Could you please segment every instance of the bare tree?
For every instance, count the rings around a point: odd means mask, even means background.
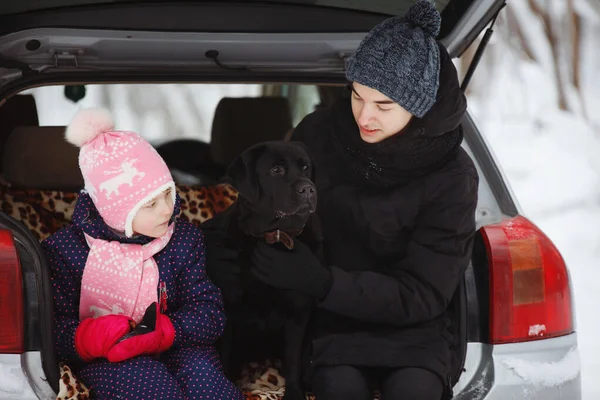
[[[538,61],[533,50],[530,45],[530,42],[524,33],[518,18],[515,14],[515,9],[509,6],[505,8],[505,13],[499,15],[498,20],[500,24],[505,23],[505,32],[513,34],[516,40],[509,40],[508,43],[513,46],[530,61],[534,62]]]
[[[561,70],[560,53],[560,41],[557,32],[557,27],[553,20],[549,9],[553,0],[546,0],[543,7],[539,5],[537,0],[528,0],[531,9],[542,21],[546,37],[550,44],[552,53],[554,72],[558,94],[558,98],[559,108],[563,110],[569,110],[566,94],[564,78]]]
[[[600,14],[600,1],[574,0],[520,0],[513,2],[509,2],[497,20],[496,33],[505,46],[500,51],[508,51],[527,61],[541,65],[553,77],[557,94],[557,104],[560,109],[567,111],[581,113],[585,119],[589,119],[586,111],[584,94],[585,86],[582,75],[583,58],[590,55],[583,52],[583,28],[586,21],[581,13],[588,13],[582,7],[583,3],[589,12]],[[472,60],[472,55],[479,41],[475,41],[461,58],[460,66],[463,73]],[[485,54],[484,59],[493,60],[497,56],[494,50],[490,49]],[[546,57],[542,48],[544,44],[548,46],[550,58]],[[525,25],[537,19],[541,27]],[[489,68],[494,68],[492,63]]]
[[[568,24],[570,28],[571,50],[571,81],[578,95],[584,117],[587,119],[587,114],[585,104],[584,95],[582,91],[581,78],[581,54],[582,32],[582,21],[581,17],[575,8],[574,0],[568,0],[567,6],[568,8]]]

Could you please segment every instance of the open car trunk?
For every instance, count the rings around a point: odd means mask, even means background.
[[[349,2],[327,1],[223,1],[219,2],[201,1],[170,2],[148,1],[69,1],[49,2],[53,5],[70,5],[65,7],[43,8],[39,2],[10,0],[0,3],[0,98],[25,86],[56,81],[109,79],[123,81],[134,79],[170,76],[169,81],[197,79],[208,76],[215,78],[226,75],[237,79],[286,77],[297,80],[343,80],[345,61],[368,31],[387,17],[404,11],[415,1],[409,0],[395,2],[379,1],[369,2],[369,11],[348,7]],[[444,43],[453,57],[459,56],[489,22],[503,5],[504,0],[443,0],[436,3],[442,14],[442,30],[438,39]]]
[[[351,2],[321,1],[251,1],[233,2],[187,1],[183,2],[67,0],[52,2],[53,8],[41,8],[40,2],[4,0],[0,6],[0,104],[23,89],[61,83],[207,82],[306,83],[344,85],[345,61],[372,27],[391,15],[404,12],[414,1],[368,2],[370,9],[339,8]],[[58,364],[52,338],[52,298],[47,268],[36,238],[13,219],[0,212],[0,223],[14,233],[22,260],[26,309],[24,314],[26,350],[41,352],[45,377],[54,392],[58,389]],[[454,57],[460,55],[498,11],[503,0],[449,0],[435,2],[442,13],[442,31],[439,37]],[[467,315],[475,315],[470,309],[479,307],[477,298],[467,298],[468,287],[475,285],[467,281],[459,287],[450,306],[459,335],[454,347],[452,385],[459,379],[464,364],[468,335],[478,336],[481,321],[467,321]],[[385,6],[378,9],[377,2]]]
[[[52,312],[52,295],[48,273],[48,268],[41,252],[39,241],[69,223],[77,195],[77,189],[55,186],[37,189],[25,179],[18,182],[11,178],[12,186],[0,186],[0,215],[6,222],[2,225],[14,233],[18,243],[23,245],[19,249],[23,269],[26,311],[23,316],[25,330],[26,351],[40,353],[43,363],[37,372],[56,393],[58,388],[59,376],[58,362],[54,341],[51,337],[53,323]],[[465,361],[467,341],[479,338],[480,318],[468,320],[469,315],[479,315],[479,308],[475,312],[469,309],[477,308],[479,301],[475,296],[467,297],[467,287],[473,287],[475,283],[468,279],[458,287],[449,308],[456,335],[452,346],[453,352],[451,379],[450,385],[454,386],[460,377]],[[219,208],[193,204],[202,204],[197,200],[210,197],[215,205],[224,201],[231,201],[231,197],[226,198],[218,192],[218,185],[189,186],[179,185],[178,191],[182,197],[183,219],[199,223],[217,212],[221,212],[228,203]],[[471,278],[475,267],[480,270],[486,268],[485,260],[479,259],[480,264],[476,266],[470,265],[466,277]],[[324,87],[323,91],[334,92],[342,87]],[[58,157],[72,158],[70,154],[58,151]],[[41,145],[28,143],[24,140],[22,145],[37,146]],[[33,360],[28,365],[33,367],[37,363]],[[56,127],[44,127],[51,130]],[[23,149],[23,155],[29,153]],[[477,335],[469,338],[469,334]],[[13,131],[16,135],[21,132]],[[70,168],[76,168],[75,164]]]

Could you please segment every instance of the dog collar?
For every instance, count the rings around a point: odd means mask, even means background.
[[[300,235],[302,233],[302,229],[296,231],[286,232],[280,229],[276,230],[253,235],[256,237],[263,238],[267,244],[282,243],[288,250],[292,250],[294,247],[294,242],[293,237]]]

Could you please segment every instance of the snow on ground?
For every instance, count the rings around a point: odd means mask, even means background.
[[[19,367],[20,366],[8,365],[3,365],[0,361],[0,399],[32,399],[36,397]]]
[[[505,358],[500,359],[503,366],[514,373],[522,380],[535,387],[556,387],[564,384],[576,379],[579,372],[580,360],[580,355],[576,350],[572,350],[560,361],[550,363],[546,363],[526,361],[515,357]]]
[[[512,60],[505,60],[504,65],[497,68],[493,79],[486,80],[485,96],[469,98],[469,107],[480,129],[485,136],[511,187],[524,214],[544,231],[556,245],[569,266],[574,294],[581,361],[584,400],[600,399],[600,341],[597,336],[600,323],[600,272],[598,268],[600,255],[600,137],[600,131],[580,116],[558,110],[555,105],[556,94],[550,86],[551,78],[539,67],[524,63],[508,65]],[[563,371],[566,376],[570,371]]]

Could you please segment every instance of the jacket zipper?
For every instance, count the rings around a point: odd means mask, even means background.
[[[166,285],[164,281],[160,281],[159,286],[159,296],[160,312],[164,314],[167,310],[167,300],[168,298]]]

